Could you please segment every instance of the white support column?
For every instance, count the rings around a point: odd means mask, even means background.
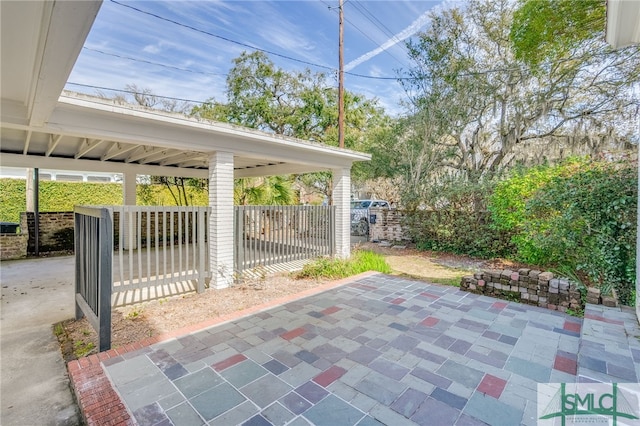
[[[233,196],[234,174],[234,163],[233,154],[228,152],[214,152],[209,159],[209,204],[211,211],[209,219],[209,248],[210,270],[212,275],[211,284],[212,288],[220,289],[228,287],[233,283],[234,265],[234,228],[233,224],[234,216]]]
[[[636,318],[640,324],[640,200],[637,204],[637,228],[638,230],[636,240],[636,308]],[[638,189],[640,194],[640,167],[638,167]],[[640,150],[640,146],[638,149]]]
[[[332,169],[333,179],[332,198],[333,204],[336,208],[335,233],[335,256],[339,258],[348,258],[350,255],[350,191],[351,187],[350,168]]]
[[[119,219],[123,221],[124,236],[122,236],[123,246],[125,250],[133,250],[137,248],[137,224],[135,216],[131,222],[126,214]],[[133,172],[122,173],[123,179],[122,187],[123,193],[123,205],[137,205],[136,197],[137,175]]]
[[[26,187],[26,212],[34,212],[35,208],[34,189],[34,168],[27,168]]]

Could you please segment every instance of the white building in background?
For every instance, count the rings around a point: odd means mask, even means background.
[[[86,172],[63,170],[39,169],[39,179],[42,181],[54,181],[77,182],[109,183],[120,182],[122,181],[120,174],[101,172]],[[23,168],[5,167],[0,167],[0,178],[27,179],[28,169]]]

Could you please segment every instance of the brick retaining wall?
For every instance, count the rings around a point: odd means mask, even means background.
[[[404,216],[404,212],[396,209],[370,209],[370,215],[376,215],[375,223],[370,223],[370,228],[369,239],[372,241],[401,241],[410,240],[410,239],[403,230],[401,223]]]
[[[56,253],[73,251],[74,243],[74,216],[73,212],[39,212],[39,251],[45,253]],[[29,254],[35,253],[35,212],[22,212],[20,226],[23,233],[27,233],[29,237],[27,250]]]
[[[553,273],[527,269],[521,269],[515,271],[504,269],[506,270],[489,270],[462,278],[460,288],[465,291],[538,306],[564,312],[569,309],[577,312],[584,308],[581,301],[581,295],[577,288],[577,284],[565,278],[555,277]]]
[[[0,234],[0,260],[5,260],[25,258],[27,255],[27,249],[28,235],[19,233],[17,234]]]

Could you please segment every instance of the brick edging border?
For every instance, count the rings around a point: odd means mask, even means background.
[[[374,271],[369,271],[357,275],[330,282],[304,291],[272,300],[268,302],[178,329],[117,348],[71,361],[67,365],[70,381],[82,414],[88,426],[131,426],[136,425],[135,420],[113,387],[102,365],[102,361],[141,349],[145,347],[206,328],[218,325],[261,312],[279,305],[321,293],[350,283],[361,279],[380,274]]]

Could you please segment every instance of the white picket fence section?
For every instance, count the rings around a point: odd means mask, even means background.
[[[166,207],[144,206],[113,206],[114,222],[114,239],[117,243],[114,262],[113,287],[115,305],[132,303],[141,299],[157,298],[191,291],[204,292],[205,282],[209,275],[208,271],[207,220],[208,207]],[[122,300],[117,300],[119,294]]]

